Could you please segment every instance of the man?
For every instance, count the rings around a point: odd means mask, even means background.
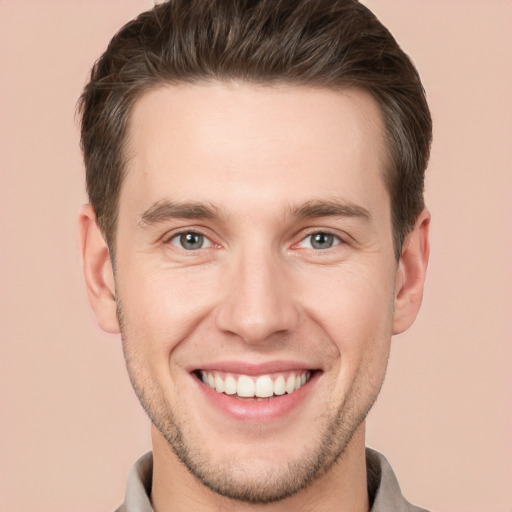
[[[141,458],[132,470],[122,511],[254,510],[419,511],[403,498],[390,466],[381,454],[365,449],[365,418],[381,389],[393,334],[407,330],[419,311],[429,250],[428,231],[430,216],[423,203],[423,181],[431,140],[431,121],[420,80],[413,65],[373,14],[355,0],[170,0],[130,21],[114,38],[95,67],[81,99],[82,141],[90,203],[80,213],[82,252],[89,297],[102,329],[121,334],[128,371],[135,391],[152,422],[153,452]]]

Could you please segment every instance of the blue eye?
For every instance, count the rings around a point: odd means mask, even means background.
[[[203,235],[199,233],[195,232],[185,232],[176,235],[170,239],[170,243],[173,245],[188,251],[192,251],[202,249],[211,246],[211,241]]]
[[[317,250],[324,250],[329,249],[336,245],[340,244],[340,238],[332,234],[324,232],[317,232],[309,235],[303,239],[302,243],[303,247],[310,248]]]

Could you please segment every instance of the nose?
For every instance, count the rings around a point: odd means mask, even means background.
[[[248,344],[255,345],[262,345],[276,339],[276,334],[285,335],[290,334],[295,328],[299,320],[299,310],[294,300],[293,281],[286,270],[286,265],[274,255],[266,253],[257,253],[253,251],[250,255],[240,255],[226,274],[223,281],[224,299],[217,306],[216,316],[217,328],[224,332],[238,336]]]

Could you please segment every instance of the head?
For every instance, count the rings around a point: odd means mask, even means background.
[[[420,78],[414,66],[390,33],[367,8],[355,0],[312,0],[208,1],[173,0],[159,5],[130,22],[118,32],[94,67],[79,104],[82,120],[82,142],[89,198],[111,250],[114,255],[118,202],[129,151],[126,144],[130,115],[135,103],[143,94],[164,84],[241,81],[261,85],[285,84],[318,87],[336,90],[359,88],[368,92],[378,102],[385,127],[387,161],[383,173],[391,201],[395,253],[398,259],[403,241],[424,206],[424,175],[429,156],[432,133],[432,123]]]
[[[378,395],[385,373],[391,335],[409,328],[419,308],[428,253],[428,215],[423,204],[423,178],[430,146],[431,122],[420,81],[413,65],[388,32],[366,8],[352,0],[174,1],[158,5],[121,29],[94,68],[81,100],[83,148],[91,206],[81,214],[82,244],[90,300],[105,331],[122,332],[127,367],[136,392],[153,423],[155,456],[179,460],[201,483],[223,497],[256,503],[273,502],[292,496],[330,472],[343,455],[350,459],[364,441],[364,418]]]

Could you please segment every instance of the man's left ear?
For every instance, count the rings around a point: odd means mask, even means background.
[[[400,334],[409,328],[415,320],[421,305],[423,294],[424,285],[430,250],[429,237],[430,215],[429,211],[425,209],[418,217],[412,230],[407,236],[404,241],[396,276],[394,311],[393,334]]]

